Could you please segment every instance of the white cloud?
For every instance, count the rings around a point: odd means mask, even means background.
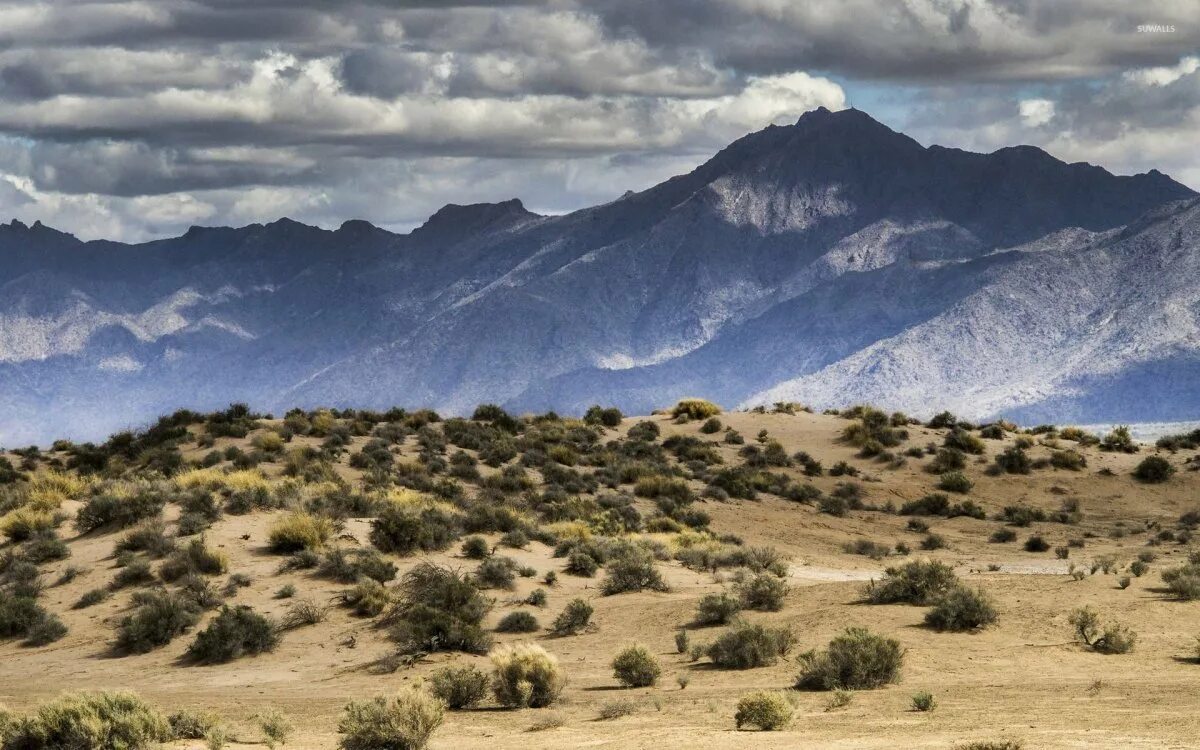
[[[1055,102],[1047,99],[1027,99],[1019,101],[1019,114],[1025,124],[1031,127],[1038,127],[1046,124],[1053,119],[1055,112]]]

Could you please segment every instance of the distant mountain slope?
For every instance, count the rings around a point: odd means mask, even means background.
[[[687,393],[708,395],[730,404],[785,397],[824,405],[870,399],[919,411],[948,403],[975,417],[1000,411],[1040,418],[1195,418],[1200,406],[1184,384],[1197,362],[1195,193],[1157,172],[1123,178],[1086,164],[1066,164],[1033,147],[1014,147],[983,155],[921,145],[856,111],[821,111],[741,138],[692,172],[601,206],[551,218],[531,214],[518,202],[446,207],[409,235],[396,235],[354,220],[331,232],[286,220],[240,228],[194,228],[181,237],[137,245],[81,241],[40,225],[0,225],[0,443],[43,439],[51,434],[98,435],[122,426],[111,405],[147,417],[177,406],[214,407],[239,398],[259,406],[431,404],[451,412],[492,400],[518,408],[576,411],[598,400],[641,411]]]

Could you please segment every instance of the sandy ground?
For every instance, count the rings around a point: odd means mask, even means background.
[[[569,599],[581,595],[595,605],[594,631],[572,637],[500,635],[498,641],[533,639],[558,656],[571,676],[565,702],[550,710],[503,711],[492,708],[450,713],[429,746],[438,750],[518,748],[949,748],[969,740],[1020,739],[1027,748],[1200,748],[1200,665],[1193,660],[1200,625],[1200,603],[1170,601],[1160,589],[1159,571],[1186,558],[1187,548],[1172,543],[1156,546],[1152,571],[1121,591],[1114,574],[1071,580],[1066,567],[1108,554],[1127,564],[1146,543],[1148,521],[1170,529],[1182,511],[1200,506],[1200,472],[1181,471],[1165,485],[1137,485],[1128,473],[1141,457],[1084,450],[1089,466],[1081,473],[1048,469],[1025,476],[986,477],[981,463],[967,466],[976,487],[969,496],[991,513],[1018,502],[1054,510],[1065,497],[1080,499],[1085,519],[1077,526],[1046,523],[1019,530],[1016,544],[989,544],[996,521],[925,519],[950,542],[947,549],[913,555],[945,560],[996,600],[999,624],[975,634],[936,633],[921,626],[925,608],[859,604],[863,584],[899,558],[877,561],[843,552],[842,544],[862,537],[891,545],[904,540],[916,550],[921,535],[905,530],[906,517],[859,511],[840,519],[779,499],[704,503],[716,531],[736,533],[748,543],[773,545],[791,555],[787,606],[779,613],[751,613],[748,619],[789,625],[799,637],[797,652],[821,646],[846,626],[862,625],[900,640],[907,650],[902,683],[856,694],[847,707],[826,711],[827,693],[795,692],[797,718],[785,732],[735,732],[732,717],[737,699],[750,689],[791,687],[797,670],[793,658],[769,668],[725,672],[675,653],[674,633],[691,620],[698,598],[723,586],[718,578],[665,563],[670,592],[601,597],[594,581],[562,574],[538,620],[548,624]],[[98,533],[71,539],[72,559],[48,567],[48,583],[68,564],[86,571],[70,584],[48,588],[42,601],[71,628],[64,640],[36,650],[0,641],[0,703],[23,710],[64,690],[130,688],[169,711],[181,708],[215,710],[232,722],[241,745],[261,740],[249,717],[271,705],[290,716],[299,729],[289,748],[335,748],[338,715],[347,701],[389,693],[447,663],[471,661],[486,668],[486,658],[441,653],[410,669],[380,675],[372,666],[390,650],[382,631],[336,607],[325,623],[287,632],[277,652],[216,667],[188,666],[179,659],[191,638],[184,637],[150,654],[120,657],[110,652],[115,624],[128,610],[128,591],[84,611],[69,608],[82,592],[107,583],[114,573],[112,550],[119,533]],[[856,457],[835,439],[846,421],[829,416],[732,414],[721,417],[750,439],[764,427],[790,451],[806,450],[828,465],[844,458],[865,470],[868,502],[900,502],[931,492],[936,479],[913,460],[899,470]],[[231,570],[254,579],[232,599],[277,616],[287,606],[272,596],[285,583],[295,583],[304,599],[331,600],[343,587],[300,573],[276,574],[279,558],[264,551],[272,513],[223,518],[208,534],[208,541],[230,555]],[[1133,653],[1119,656],[1096,655],[1072,643],[1067,614],[1085,604],[1131,627],[1140,637]],[[641,641],[658,654],[665,672],[658,688],[619,689],[608,664],[619,648]],[[1023,551],[1019,542],[1036,531],[1056,545],[1088,537],[1068,560]],[[511,556],[543,573],[564,564],[537,543]],[[488,622],[494,623],[537,584],[520,578],[516,591],[500,593]],[[600,705],[618,699],[636,701],[637,713],[610,721],[596,720]],[[910,711],[911,695],[923,689],[935,694],[939,707],[929,714]],[[914,427],[910,445],[941,439],[937,432]],[[693,643],[712,640],[720,628],[690,630]],[[368,523],[352,519],[347,532],[365,541]],[[432,558],[468,569],[473,565],[449,552]],[[665,431],[696,432],[697,424],[678,426],[658,417]],[[530,732],[550,715],[562,726]],[[814,482],[827,491],[840,480],[825,476]],[[1109,538],[1119,522],[1131,532],[1122,539]],[[987,440],[989,457],[1004,446]],[[685,690],[676,683],[679,674],[691,679]],[[1192,453],[1172,457],[1178,466]]]

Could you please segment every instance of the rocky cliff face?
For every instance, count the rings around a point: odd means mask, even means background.
[[[946,406],[971,416],[1009,415],[1038,420],[1182,419],[1200,417],[1200,395],[1186,385],[1199,367],[1196,194],[1159,173],[1120,178],[1092,165],[1065,164],[1030,146],[979,154],[921,145],[858,112],[816,110],[789,127],[770,127],[736,141],[693,172],[600,206],[557,217],[538,217],[516,202],[446,207],[410,235],[394,235],[357,220],[330,232],[287,220],[239,228],[194,228],[181,237],[133,246],[106,242],[84,243],[40,225],[0,225],[0,444],[58,435],[95,436],[121,426],[115,413],[151,415],[180,406],[207,408],[242,399],[268,410],[300,405],[429,405],[455,412],[489,400],[523,409],[579,410],[597,401],[642,411],[687,394],[707,395],[729,405],[787,399],[828,406],[868,400],[921,413]]]

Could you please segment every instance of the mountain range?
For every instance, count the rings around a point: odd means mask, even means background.
[[[395,234],[358,220],[329,231],[287,219],[237,228],[194,227],[178,237],[139,244],[81,240],[40,224],[0,224],[0,444],[13,445],[57,437],[94,438],[178,407],[209,409],[242,400],[265,412],[299,406],[428,406],[454,414],[491,401],[518,411],[580,412],[595,402],[641,413],[693,394],[733,406],[796,400],[822,409],[866,401],[921,416],[946,408],[976,420],[1002,416],[1021,422],[1173,421],[1200,417],[1200,196],[1160,172],[1118,177],[1095,165],[1065,163],[1034,147],[1018,146],[983,154],[921,144],[857,111],[817,109],[788,126],[775,126],[744,136],[689,173],[602,205],[552,217],[531,213],[519,201],[444,207],[409,234]]]

